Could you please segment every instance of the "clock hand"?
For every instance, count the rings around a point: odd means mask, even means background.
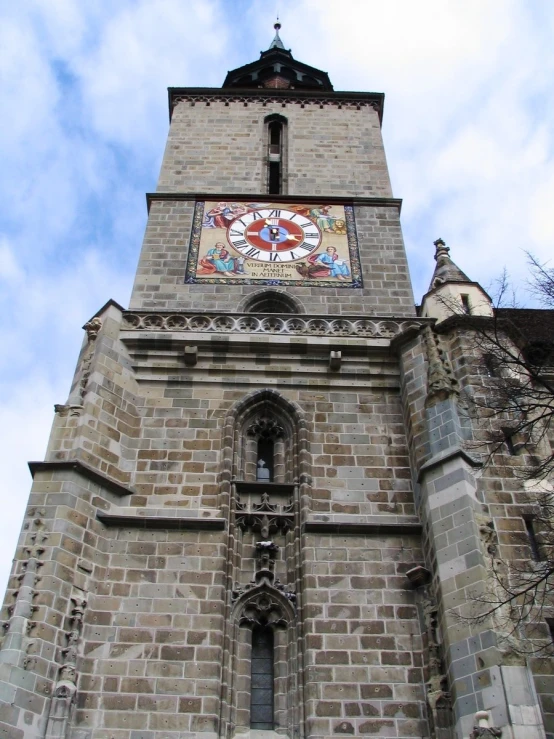
[[[288,234],[286,237],[287,240],[292,240],[296,241],[300,240],[299,237],[292,234]]]

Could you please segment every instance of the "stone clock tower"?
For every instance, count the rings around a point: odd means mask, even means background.
[[[85,325],[85,336],[68,402],[58,405],[45,461],[30,463],[34,482],[4,608],[5,633],[0,651],[0,737],[11,739],[331,738],[336,735],[451,739],[469,736],[477,710],[487,710],[491,727],[505,726],[505,738],[545,736],[536,695],[526,665],[504,666],[491,627],[461,625],[448,610],[486,571],[475,462],[460,446],[465,429],[458,412],[459,383],[431,306],[424,318],[416,315],[399,221],[401,200],[393,199],[381,135],[383,94],[334,91],[327,74],[295,60],[282,44],[277,23],[275,40],[256,62],[229,72],[221,88],[170,88],[170,130],[156,193],[148,194],[149,219],[128,311],[111,300]],[[443,267],[451,263],[443,244],[439,256]]]

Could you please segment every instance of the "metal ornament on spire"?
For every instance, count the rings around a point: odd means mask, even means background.
[[[279,35],[279,31],[281,27],[281,22],[280,24],[279,19],[277,16],[277,20],[274,26],[275,32],[276,30],[275,36],[269,48],[271,49],[274,48],[285,49],[285,48]]]

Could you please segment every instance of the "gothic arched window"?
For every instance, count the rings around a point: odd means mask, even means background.
[[[307,423],[301,408],[275,390],[266,388],[249,393],[229,410],[224,427],[222,469],[222,508],[227,506],[234,531],[228,556],[230,580],[233,585],[225,629],[228,658],[223,665],[222,736],[272,731],[289,736],[299,736],[301,721],[303,654],[299,647],[302,643],[302,627],[296,612],[301,599],[298,575],[300,564],[299,534],[301,504],[308,500],[311,481]],[[256,473],[260,457],[271,476],[264,485]]]

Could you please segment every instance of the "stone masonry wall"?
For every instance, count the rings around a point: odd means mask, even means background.
[[[420,562],[419,537],[371,536],[337,536],[306,536],[303,550],[305,558],[306,671],[307,728],[309,737],[330,737],[339,735],[393,737],[424,737],[430,735],[425,708],[423,642],[413,593],[407,587],[406,571]]]
[[[264,105],[263,101],[235,102],[212,101],[195,103],[180,102],[174,110],[158,185],[158,192],[182,192],[245,193],[265,192],[267,187],[266,161],[267,153],[264,149],[264,119],[274,112],[287,118],[288,182],[284,183],[283,192],[293,195],[323,195],[391,197],[391,189],[377,112],[368,105],[357,110],[330,104],[322,108],[317,104],[307,102],[303,108],[300,102]]]

